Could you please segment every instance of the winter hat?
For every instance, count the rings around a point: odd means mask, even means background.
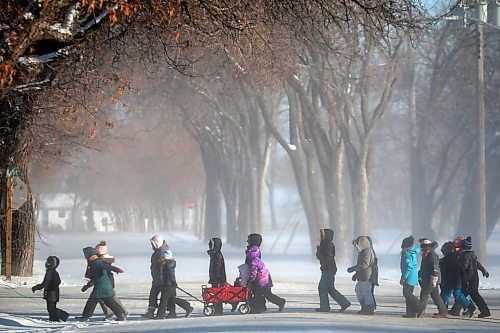
[[[453,252],[454,248],[454,243],[450,241],[446,242],[442,245],[441,251],[445,256]]]
[[[467,238],[463,240],[462,245],[462,249],[465,250],[471,250],[472,248],[472,241],[471,236],[468,236]]]
[[[424,238],[420,238],[422,239],[419,239],[420,246],[422,247],[431,246],[433,242],[431,240]]]
[[[150,241],[152,245],[155,249],[159,249],[164,244],[164,240],[162,236],[160,235],[154,235],[150,240]]]
[[[45,266],[48,269],[53,269],[57,268],[60,262],[59,258],[55,256],[49,256],[46,261]]]
[[[261,235],[256,233],[253,233],[248,235],[248,241],[247,239],[248,245],[249,246],[255,246],[260,247],[262,243],[262,237]]]
[[[95,248],[96,250],[96,254],[100,256],[103,255],[104,255],[108,252],[107,251],[106,241],[102,240],[99,244],[97,244]]]
[[[165,250],[167,251],[162,252],[162,258],[171,260],[173,257],[173,255],[171,251],[169,250]]]
[[[407,237],[402,240],[401,248],[404,249],[409,248],[409,247],[413,246],[414,242],[414,236],[412,235]]]

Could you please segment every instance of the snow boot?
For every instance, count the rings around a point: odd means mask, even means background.
[[[450,310],[448,310],[448,314],[452,316],[458,316],[460,315],[460,311],[462,306],[457,302],[456,301]]]
[[[83,322],[87,322],[89,319],[89,317],[78,316],[74,318],[77,320],[75,321]]]
[[[145,314],[142,314],[141,317],[148,319],[153,319],[154,317],[154,313],[156,309],[154,308],[148,307],[148,308]]]
[[[483,312],[478,315],[478,318],[482,318],[489,317],[491,315],[489,311],[487,312]]]
[[[279,307],[278,311],[281,312],[283,312],[286,302],[287,301],[283,298],[280,302],[278,306],[279,306]]]
[[[471,318],[473,316],[476,309],[475,305],[471,303],[467,310],[462,313],[462,315],[466,316],[470,316],[468,317]]]
[[[318,312],[330,312],[330,308],[316,308],[315,311]]]
[[[189,308],[186,308],[185,311],[186,311],[185,314],[185,318],[188,318],[190,316],[194,309],[192,306],[189,306]]]
[[[176,312],[171,311],[171,312],[168,313],[165,317],[165,319],[173,319],[177,317]]]

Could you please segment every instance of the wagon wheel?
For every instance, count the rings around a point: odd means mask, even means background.
[[[213,316],[215,313],[215,309],[213,305],[208,305],[204,307],[203,312],[205,316]]]
[[[249,313],[250,309],[250,307],[246,304],[241,304],[238,309],[238,310],[241,314],[245,314]]]

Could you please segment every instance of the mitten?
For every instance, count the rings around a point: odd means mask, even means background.
[[[436,276],[432,276],[431,279],[431,286],[432,288],[436,288],[438,280],[438,277]]]
[[[125,271],[122,269],[117,267],[116,269],[116,273],[119,274],[119,273],[123,273]]]
[[[489,278],[489,272],[485,270],[485,271],[481,273],[483,273],[483,277],[488,278]]]
[[[34,294],[37,289],[36,286],[33,286],[31,289]]]
[[[402,277],[400,279],[400,285],[404,285],[406,283],[406,279]]]
[[[356,281],[357,279],[357,273],[355,273],[352,277],[352,281]]]
[[[84,292],[88,289],[89,289],[90,286],[88,285],[84,285],[81,289],[82,292]]]
[[[354,271],[355,271],[355,266],[353,266],[348,268],[347,267],[347,272],[350,273]]]

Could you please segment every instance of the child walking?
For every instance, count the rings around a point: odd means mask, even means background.
[[[175,271],[176,263],[170,250],[165,250],[167,251],[162,252],[161,259],[161,277],[162,281],[161,296],[160,301],[155,319],[167,319],[176,317],[175,307],[176,291],[177,283],[176,285]],[[168,315],[164,315],[166,314],[167,307],[170,303],[175,305],[173,307],[169,307],[169,311]]]
[[[472,250],[472,243],[471,236],[468,236],[462,243],[462,251],[459,257],[459,264],[461,284],[461,288],[464,295],[469,295],[477,306],[480,312],[478,316],[480,318],[490,317],[490,311],[486,303],[478,291],[479,283],[478,269],[482,272],[483,277],[489,278],[489,274],[487,271],[477,259],[476,253]]]
[[[55,256],[49,256],[46,261],[45,264],[46,271],[43,282],[32,287],[33,294],[37,290],[43,289],[43,297],[46,301],[47,308],[49,315],[49,321],[66,321],[70,315],[68,313],[62,310],[57,308],[57,304],[59,301],[59,286],[61,282],[59,274],[56,270],[60,262],[59,258]]]
[[[446,307],[448,307],[452,294],[454,298],[454,303],[452,307],[447,313],[454,316],[459,316],[462,307],[472,318],[475,308],[471,301],[461,292],[460,275],[460,270],[458,262],[458,254],[454,251],[455,247],[453,242],[449,241],[442,244],[441,251],[443,256],[439,261],[441,276],[440,290],[441,289],[440,295]]]
[[[209,279],[208,283],[212,285],[212,287],[221,287],[227,284],[224,257],[221,251],[222,246],[222,242],[220,238],[211,238],[209,242],[209,248],[206,253],[210,256],[209,271]],[[216,316],[219,316],[223,314],[223,303],[214,303],[215,313]]]
[[[113,264],[115,262],[115,258],[107,253],[107,246],[106,241],[102,240],[100,243],[95,246],[97,256],[105,263],[109,265]],[[109,319],[113,317],[113,312],[105,305],[104,301],[100,300],[99,303],[103,311],[105,318]],[[114,279],[113,270],[116,270],[116,266],[112,268],[114,269],[105,271],[109,278],[112,286],[113,290],[115,289],[115,283]],[[120,299],[119,299],[115,293],[114,299],[117,304],[121,307],[125,315],[128,316],[128,313]],[[87,265],[87,270],[85,274],[85,278],[89,278],[90,270],[90,265]]]
[[[420,307],[419,299],[413,294],[415,286],[418,286],[418,281],[417,254],[421,251],[420,247],[414,245],[414,236],[410,236],[402,239],[401,250],[401,259],[400,264],[401,274],[400,283],[403,287],[403,295],[405,299],[406,307],[406,313],[401,317],[406,318],[416,318]]]
[[[320,301],[320,307],[315,309],[318,312],[330,312],[329,294],[341,307],[340,312],[345,311],[351,304],[335,287],[335,275],[337,271],[337,268],[335,260],[335,247],[333,241],[334,231],[330,229],[320,229],[320,244],[317,246],[316,257],[320,262],[321,277],[318,285],[318,289]]]
[[[121,321],[125,320],[125,312],[121,306],[113,299],[115,293],[108,275],[105,271],[113,270],[120,274],[123,270],[105,263],[98,257],[94,247],[85,247],[83,252],[90,266],[89,273],[90,281],[84,286],[83,286],[81,291],[84,292],[93,286],[92,292],[87,301],[81,317],[77,317],[77,321],[88,321],[93,314],[96,306],[101,300],[110,308],[117,318],[116,321]]]
[[[353,281],[357,281],[355,291],[362,308],[356,313],[367,315],[373,315],[375,308],[375,301],[373,293],[373,284],[372,280],[373,272],[373,268],[377,265],[374,252],[371,246],[371,242],[367,236],[360,236],[354,240],[353,243],[358,252],[357,264],[347,269],[349,273],[354,272]]]
[[[266,310],[265,302],[266,300],[278,306],[278,312],[282,312],[286,303],[286,299],[285,299],[274,294],[272,291],[273,284],[271,276],[269,272],[269,288],[266,289],[263,302],[264,304],[263,309]],[[261,259],[260,247],[262,243],[262,236],[257,233],[253,233],[248,235],[247,242],[248,246],[247,247],[247,251],[251,247],[257,247],[259,251],[259,258]],[[246,263],[250,263],[247,261],[246,259]],[[247,258],[248,260],[248,255]]]
[[[440,273],[439,262],[439,258],[434,250],[438,245],[437,241],[433,241],[424,238],[419,240],[422,251],[422,259],[419,273],[419,277],[421,289],[420,296],[420,306],[417,315],[419,317],[423,317],[425,309],[430,295],[438,310],[434,315],[435,318],[447,318],[447,310],[439,293]]]

